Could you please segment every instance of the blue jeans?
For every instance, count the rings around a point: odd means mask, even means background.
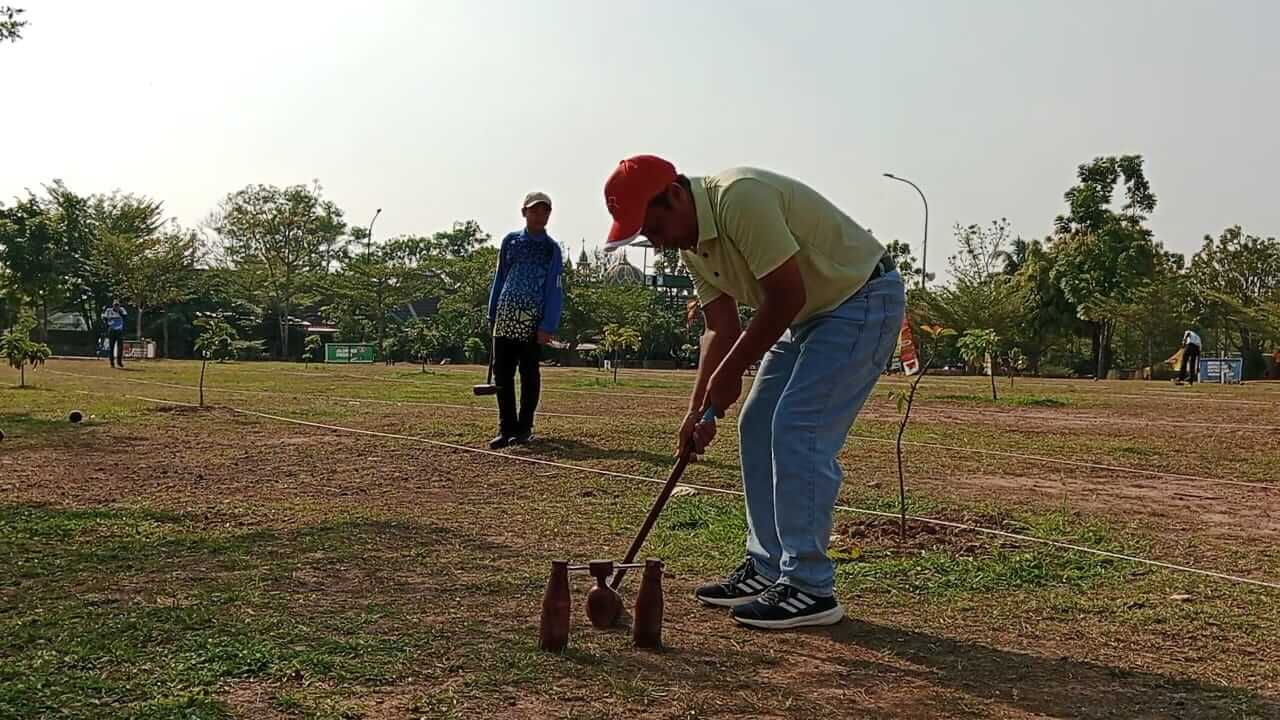
[[[904,282],[896,270],[871,281],[836,309],[791,327],[765,355],[739,417],[739,433],[748,525],[747,555],[757,571],[770,581],[786,583],[815,596],[833,595],[834,566],[827,556],[833,509],[843,479],[837,456],[859,411],[870,394],[894,350],[905,311]]]

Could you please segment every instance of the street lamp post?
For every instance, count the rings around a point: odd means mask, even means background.
[[[381,208],[378,208],[371,219],[368,230],[366,241],[366,254],[370,254],[372,240],[374,223],[381,212]]]
[[[920,278],[920,286],[923,290],[925,286],[927,275],[927,253],[928,219],[929,213],[927,200],[924,194],[916,184],[908,179],[897,176],[891,173],[882,173],[885,177],[905,183],[914,188],[919,195],[924,205],[924,228],[921,263]]]

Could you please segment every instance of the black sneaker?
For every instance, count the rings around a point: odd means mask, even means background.
[[[493,450],[499,450],[507,447],[512,443],[512,438],[507,435],[500,435],[489,441],[489,448]]]
[[[771,585],[769,581],[754,570],[753,562],[748,558],[735,571],[721,581],[703,584],[695,590],[695,597],[705,604],[723,607],[734,607],[750,603]]]
[[[833,596],[819,597],[799,590],[789,585],[779,583],[771,586],[752,602],[734,608],[731,613],[735,621],[748,626],[770,629],[782,629],[809,626],[833,625],[844,617],[843,609]]]
[[[531,443],[535,437],[531,429],[528,431],[524,431],[516,434],[510,438],[510,443],[516,445],[525,445]]]

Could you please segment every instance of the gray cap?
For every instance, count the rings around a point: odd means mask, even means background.
[[[539,203],[543,203],[547,204],[549,208],[553,206],[550,198],[546,193],[535,191],[527,194],[524,199],[522,206],[522,210],[530,207]]]

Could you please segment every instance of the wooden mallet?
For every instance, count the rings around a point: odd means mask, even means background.
[[[618,569],[610,585],[612,589],[617,590],[627,569],[624,565],[630,565],[634,560],[673,491],[690,461],[694,449],[692,441],[682,451],[665,484],[657,497]],[[714,423],[716,419],[716,410],[708,406],[701,419],[701,423]]]
[[[489,360],[487,378],[486,383],[474,385],[473,390],[474,395],[479,396],[497,395],[498,387],[493,384],[493,371],[494,351],[496,348],[496,338],[491,346],[491,351]]]

